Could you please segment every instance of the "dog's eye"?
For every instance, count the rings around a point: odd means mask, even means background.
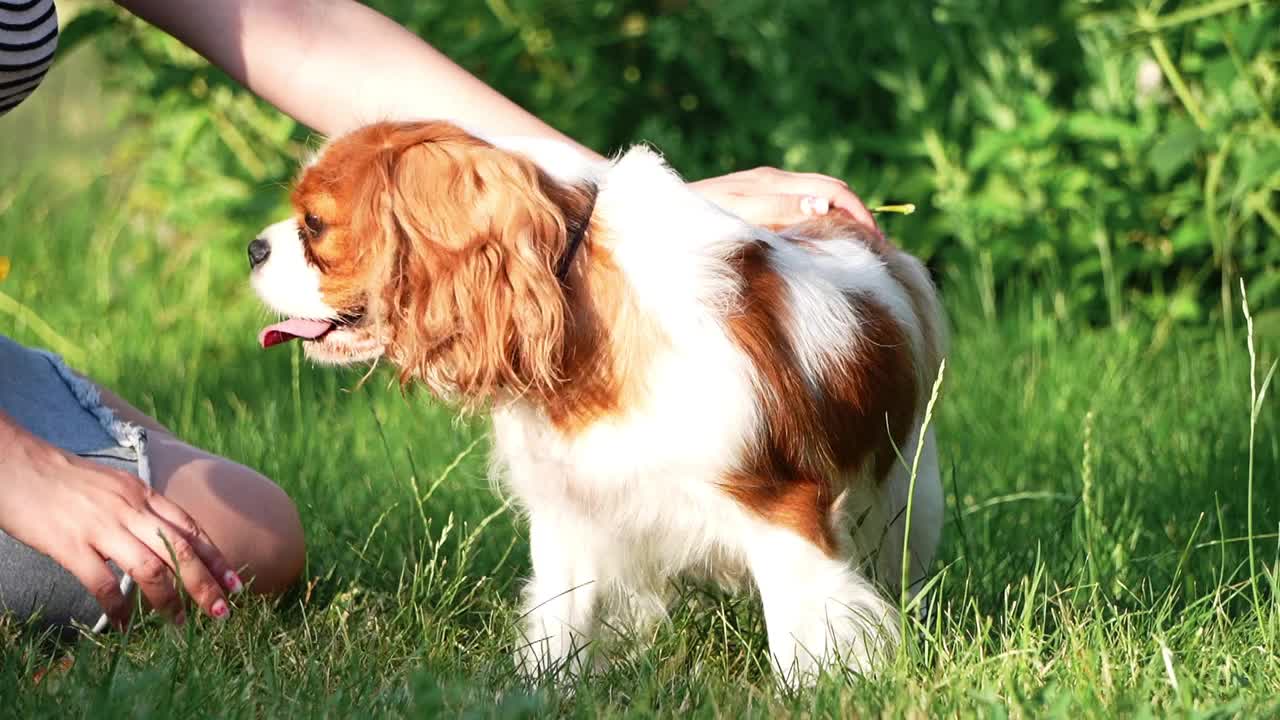
[[[323,233],[325,226],[322,220],[309,212],[304,215],[304,223],[308,232],[313,238],[317,237]]]

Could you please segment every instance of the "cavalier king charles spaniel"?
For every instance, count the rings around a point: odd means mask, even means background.
[[[312,360],[341,364],[387,359],[405,384],[421,384],[447,403],[492,412],[494,470],[528,515],[532,561],[517,664],[526,673],[582,671],[584,646],[609,632],[636,632],[665,617],[676,577],[702,578],[732,590],[754,585],[761,597],[771,657],[781,678],[804,681],[825,667],[872,673],[895,644],[911,460],[921,450],[910,525],[909,592],[917,591],[929,568],[942,526],[943,502],[932,430],[921,436],[924,412],[945,348],[944,318],[924,266],[839,211],[774,231],[753,226],[698,196],[655,152],[639,146],[606,163],[589,160],[558,144],[525,139],[486,140],[445,122],[381,123],[362,128],[329,143],[302,172],[292,196],[294,216],[268,228],[248,246],[254,287],[267,306],[288,318],[261,331],[264,348],[298,337]]]

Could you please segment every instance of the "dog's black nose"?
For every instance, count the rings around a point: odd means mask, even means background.
[[[255,268],[267,260],[270,254],[270,244],[262,238],[257,238],[249,243],[247,250],[251,269]]]

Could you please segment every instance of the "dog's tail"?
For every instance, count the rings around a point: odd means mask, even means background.
[[[912,255],[896,249],[892,249],[884,255],[886,265],[893,277],[905,290],[910,300],[919,329],[918,346],[913,354],[916,363],[918,392],[920,396],[919,412],[922,413],[936,381],[941,364],[948,350],[949,334],[946,317],[934,285],[924,264]]]

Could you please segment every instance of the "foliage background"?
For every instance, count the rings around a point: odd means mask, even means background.
[[[581,141],[607,153],[642,140],[657,145],[685,175],[694,178],[765,164],[844,177],[870,202],[911,200],[921,208],[919,215],[890,224],[899,241],[944,272],[974,275],[988,316],[1011,283],[1043,288],[1052,314],[1119,324],[1134,315],[1170,323],[1231,322],[1230,293],[1241,275],[1261,308],[1280,298],[1280,69],[1280,4],[1245,0],[1178,2],[950,0],[934,3],[849,2],[845,0],[655,0],[466,0],[459,2],[373,2],[509,96]],[[141,203],[168,202],[168,220],[187,230],[239,213],[260,213],[273,197],[260,188],[289,178],[298,148],[309,133],[250,97],[175,41],[103,7],[79,16],[64,37],[64,45],[92,39],[107,56],[109,82],[149,100],[126,109],[148,134],[169,141],[175,152],[126,160],[142,166]]]

